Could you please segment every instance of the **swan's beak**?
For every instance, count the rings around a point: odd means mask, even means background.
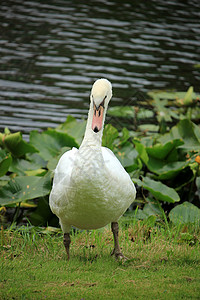
[[[94,105],[94,110],[92,124],[92,130],[96,133],[100,131],[102,127],[103,121],[103,115],[104,109],[103,105],[101,105],[98,107],[97,108],[95,104]]]

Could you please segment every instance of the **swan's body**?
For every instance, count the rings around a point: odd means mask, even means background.
[[[129,176],[111,150],[101,146],[103,127],[107,106],[112,94],[111,86],[110,82],[105,79],[99,79],[94,84],[91,93],[91,101],[87,124],[84,138],[79,150],[75,148],[63,154],[59,161],[55,171],[53,186],[50,196],[50,206],[52,210],[59,218],[63,232],[68,234],[72,225],[80,229],[94,229],[103,227],[109,223],[116,223],[120,217],[126,210],[134,200],[136,193],[134,185]]]
[[[97,147],[81,147],[78,151],[75,147],[70,151],[65,153],[61,158],[55,171],[54,184],[50,200],[51,209],[60,219],[61,225],[64,232],[69,232],[71,225],[81,229],[94,229],[103,227],[111,222],[117,222],[120,216],[123,214],[133,201],[133,185],[130,178],[121,165],[118,160],[110,150],[104,147],[97,149]]]

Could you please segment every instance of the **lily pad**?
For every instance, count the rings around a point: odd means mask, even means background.
[[[40,168],[41,168],[40,164],[35,163],[27,160],[18,158],[14,158],[11,165],[10,166],[9,171],[12,172],[13,172],[20,176],[23,175],[25,175],[27,171],[31,171],[36,170]]]
[[[178,162],[173,162],[165,165],[161,168],[156,170],[155,173],[159,175],[158,177],[160,180],[164,180],[171,179],[175,177],[184,169],[189,165],[189,161],[176,161]]]
[[[154,124],[142,124],[137,127],[142,131],[145,131],[146,133],[149,132],[149,134],[153,134],[151,133],[153,132],[157,133],[159,129],[159,126]]]
[[[143,212],[149,216],[154,215],[154,216],[162,218],[162,211],[160,209],[160,205],[159,207],[158,203],[154,202],[156,201],[154,200],[155,201],[151,200],[146,204],[145,205],[143,209]],[[149,200],[149,199],[150,198],[146,199]]]
[[[121,163],[124,167],[128,167],[136,163],[136,161],[138,154],[136,150],[130,142],[126,142],[126,144],[120,148],[117,149],[119,150],[115,152],[115,154],[120,161]]]
[[[197,152],[200,148],[200,131],[199,127],[189,120],[187,119],[183,119],[185,120],[182,120],[175,126],[170,130],[170,132],[162,136],[158,139],[160,143],[164,144],[170,141],[177,139],[181,140],[185,143],[179,146],[179,148],[182,148],[188,150],[197,150]]]
[[[107,114],[108,112],[108,115],[112,116],[119,117],[134,118],[135,114],[135,111],[133,106],[114,106],[116,107],[111,107],[109,108]]]
[[[164,144],[160,144],[160,143],[154,145],[150,147],[147,147],[147,153],[151,156],[157,159],[164,160],[162,159],[167,159],[167,156],[172,152],[174,148],[176,148],[185,143],[182,140],[178,139],[173,139],[175,140],[168,141],[168,142]]]
[[[5,175],[7,172],[9,168],[12,161],[12,159],[11,155],[6,153],[4,150],[0,150],[0,177]]]
[[[176,191],[172,188],[169,187],[161,182],[157,181],[154,180],[147,177],[142,177],[142,181],[138,179],[132,179],[134,183],[135,183],[147,190],[158,200],[174,203],[180,201],[180,198]]]
[[[69,136],[68,134],[51,129],[50,129],[39,134],[37,131],[32,131],[30,135],[30,143],[39,151],[39,155],[46,161],[48,161],[52,158],[58,155],[62,147],[70,147],[70,148],[74,147],[78,147],[78,145],[73,137]]]
[[[171,179],[175,177],[184,169],[190,164],[190,160],[183,161],[179,161],[178,153],[177,149],[183,144],[183,141],[179,139],[175,139],[165,143],[164,145],[160,143],[146,147],[138,141],[134,140],[136,147],[137,152],[138,152],[140,157],[150,171],[158,175],[160,180]]]
[[[139,155],[143,162],[147,165],[149,160],[149,157],[146,150],[145,146],[137,140],[133,140],[134,144],[135,144],[135,148],[137,151]]]
[[[184,105],[191,105],[193,101],[194,95],[193,97],[194,93],[194,89],[192,85],[191,88],[190,86],[184,97],[183,102]]]
[[[116,128],[109,124],[105,126],[103,134],[102,143],[103,146],[107,147],[112,150],[114,149],[114,145],[113,144],[115,140],[118,136],[119,134]]]
[[[7,184],[0,188],[0,206],[15,204],[19,202],[24,202],[30,199],[33,199],[37,198],[42,197],[49,194],[51,187],[51,183],[50,174],[46,174],[48,175],[42,177],[34,176],[20,176],[10,180]]]
[[[74,117],[70,116],[69,115],[64,123],[59,125],[56,129],[56,131],[58,131],[66,133],[74,138],[76,142],[80,145],[82,141],[85,131],[86,125],[86,121],[77,121]]]
[[[170,220],[176,225],[182,224],[193,223],[200,223],[200,209],[191,203],[190,203],[186,201],[182,204],[177,206],[170,211],[169,216]]]
[[[20,157],[27,153],[33,153],[37,152],[37,149],[32,145],[23,140],[21,132],[16,132],[16,133],[4,135],[1,134],[0,139],[0,144],[4,147],[10,152],[11,152],[13,156],[18,157]]]

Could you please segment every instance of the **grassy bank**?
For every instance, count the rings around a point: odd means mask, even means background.
[[[199,299],[200,291],[200,272],[199,268],[200,260],[200,233],[198,228],[185,226],[169,228],[162,226],[153,227],[147,222],[136,221],[127,227],[123,218],[120,225],[120,243],[123,253],[130,259],[126,261],[117,261],[109,255],[113,247],[112,234],[109,227],[99,230],[88,232],[84,231],[72,234],[71,255],[70,261],[66,261],[66,255],[62,241],[62,236],[60,232],[52,234],[51,231],[33,227],[23,227],[12,230],[1,230],[1,256],[0,279],[0,299]]]

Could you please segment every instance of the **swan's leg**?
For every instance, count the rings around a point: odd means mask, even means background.
[[[64,233],[64,237],[63,242],[67,253],[67,257],[69,261],[70,256],[69,251],[71,241],[70,234],[68,233]]]
[[[123,254],[122,254],[119,246],[119,242],[118,235],[119,229],[118,222],[112,222],[111,224],[111,228],[113,233],[114,241],[114,248],[111,254],[111,255],[115,255],[116,258],[124,258]]]

